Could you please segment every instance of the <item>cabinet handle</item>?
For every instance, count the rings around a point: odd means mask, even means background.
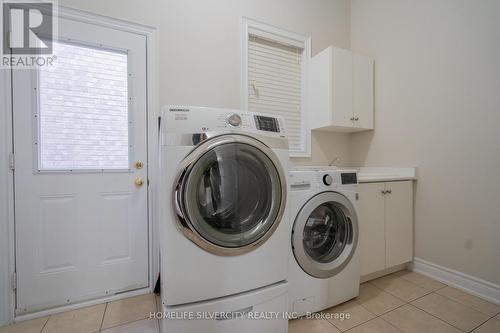
[[[351,117],[350,119],[351,121],[355,121],[356,120],[355,117]]]
[[[355,121],[358,121],[359,119],[359,117],[354,118]]]
[[[385,195],[387,192],[388,191],[382,190],[381,193]]]
[[[392,192],[392,190],[387,190],[386,193],[391,194]]]

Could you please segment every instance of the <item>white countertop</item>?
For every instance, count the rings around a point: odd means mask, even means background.
[[[361,183],[393,181],[413,180],[417,180],[417,167],[348,167],[326,166],[297,166],[292,168],[292,170],[329,170],[327,169],[336,170],[356,170],[358,173],[358,182]]]
[[[413,167],[404,168],[384,167],[358,167],[353,169],[358,170],[358,182],[361,183],[389,181],[414,180],[418,179],[417,178],[417,169]]]

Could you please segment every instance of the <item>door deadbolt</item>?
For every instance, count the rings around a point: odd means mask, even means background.
[[[136,169],[142,169],[144,165],[145,164],[141,161],[137,161],[136,163],[135,161],[135,165]]]

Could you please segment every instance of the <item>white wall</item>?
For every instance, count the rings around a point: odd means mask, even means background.
[[[159,29],[160,65],[160,105],[169,104],[181,104],[240,108],[240,79],[241,17],[245,16],[296,32],[312,36],[314,54],[332,44],[343,47],[349,48],[350,10],[349,0],[318,0],[312,1],[292,0],[150,0],[141,2],[133,0],[59,0],[60,5],[77,8],[112,17],[152,26]],[[348,135],[342,134],[319,135],[313,135],[313,159],[296,159],[300,163],[326,163],[338,154],[347,165],[350,158],[347,142]],[[318,146],[318,141],[322,142],[322,147]]]
[[[415,229],[415,253],[416,257],[487,280],[500,285],[500,19],[500,0],[351,0],[351,48],[375,57],[376,116],[374,133],[352,134],[353,163],[375,166],[419,166],[419,177],[416,194]]]
[[[160,98],[159,105],[170,104],[182,104],[236,108],[240,108],[240,77],[241,17],[245,16],[312,37],[313,55],[330,45],[334,44],[348,49],[350,41],[350,0],[318,0],[312,1],[292,0],[150,0],[141,2],[136,0],[59,0],[60,5],[87,11],[154,27],[159,30],[159,56]],[[10,278],[8,272],[8,234],[6,196],[8,168],[8,148],[3,137],[0,146],[0,326],[10,319],[10,308],[7,304],[10,299]],[[306,164],[325,164],[337,156],[341,157],[344,164],[349,164],[350,156],[347,134],[336,134],[320,133],[313,135],[312,159],[297,159],[296,162]],[[4,113],[0,113],[0,127],[3,132],[4,120]]]

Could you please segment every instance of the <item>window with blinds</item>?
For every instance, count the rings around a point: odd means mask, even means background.
[[[302,93],[303,75],[302,60],[304,48],[294,46],[249,34],[248,39],[248,110],[284,116],[291,155],[299,155],[307,151],[302,108]]]

